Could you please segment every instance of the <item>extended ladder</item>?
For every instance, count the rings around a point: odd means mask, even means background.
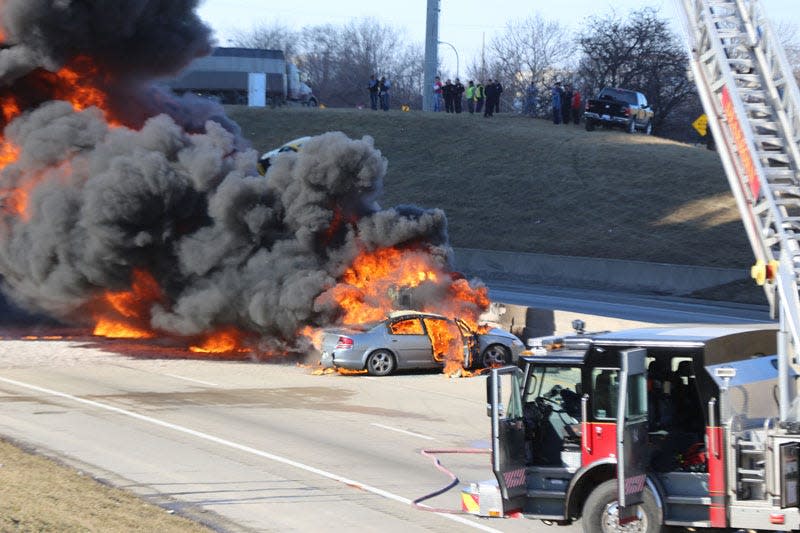
[[[777,266],[775,281],[764,286],[774,314],[777,304],[782,326],[790,333],[795,347],[800,349],[800,297],[797,292],[800,273],[800,93],[783,50],[773,34],[757,0],[680,0],[689,39],[691,69],[726,173],[757,261]]]

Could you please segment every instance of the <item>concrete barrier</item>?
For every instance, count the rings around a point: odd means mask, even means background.
[[[542,254],[457,248],[454,252],[454,267],[468,276],[476,276],[489,281],[510,279],[523,282],[571,287],[578,287],[680,296],[747,278],[749,273],[743,270],[580,257],[557,256]],[[525,342],[532,337],[573,332],[572,321],[579,318],[585,322],[587,331],[617,330],[653,325],[650,323],[556,310],[530,308],[525,306],[495,302],[488,316],[499,326],[516,335]]]
[[[457,270],[468,275],[488,279],[512,279],[524,282],[550,284],[569,287],[587,287],[680,296],[686,296],[696,291],[750,278],[746,269],[730,269],[596,258],[560,256],[531,253],[455,248],[454,253],[454,265]]]

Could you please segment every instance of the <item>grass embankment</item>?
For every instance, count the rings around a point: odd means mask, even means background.
[[[162,508],[146,503],[129,492],[104,485],[76,471],[45,458],[28,453],[0,439],[0,532],[78,532],[91,531],[112,533],[117,532],[203,533],[211,530],[185,518],[170,514]]]
[[[415,112],[297,108],[259,109],[232,107],[227,110],[260,153],[294,138],[336,130],[355,138],[370,135],[389,163],[382,206],[410,204],[445,209],[453,246],[736,268],[746,268],[752,261],[752,254],[716,151],[640,134],[630,135],[614,129],[586,132],[582,126],[562,125],[503,112],[488,120],[481,116],[436,114]]]

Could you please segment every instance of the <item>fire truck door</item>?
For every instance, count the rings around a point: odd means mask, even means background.
[[[648,448],[647,378],[645,361],[646,349],[633,349],[621,351],[621,372],[620,376],[617,417],[617,464],[619,511],[619,520],[621,524],[637,519],[637,506],[642,503],[645,491]]]
[[[500,487],[503,498],[508,500],[527,494],[525,473],[526,447],[521,397],[523,381],[523,373],[519,367],[508,366],[501,368],[493,369],[487,379],[487,405],[492,424],[492,468]]]

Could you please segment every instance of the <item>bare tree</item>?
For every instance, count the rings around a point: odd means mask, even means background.
[[[503,100],[506,105],[512,101],[515,96],[523,95],[527,86],[533,81],[542,91],[550,84],[557,71],[562,73],[567,70],[575,48],[572,37],[567,29],[558,22],[547,20],[537,13],[524,19],[508,21],[502,33],[491,39],[484,77],[500,79],[504,86]],[[474,74],[477,66],[474,62],[467,70]]]
[[[299,48],[299,33],[279,22],[269,23],[260,23],[256,25],[249,30],[236,30],[232,35],[230,43],[238,47],[277,50],[282,50],[287,60],[294,60]]]
[[[595,92],[604,86],[617,86],[642,91],[655,110],[655,123],[657,127],[671,112],[695,92],[694,84],[689,81],[686,72],[688,64],[684,49],[674,33],[670,31],[666,21],[658,17],[658,12],[650,7],[630,12],[627,19],[620,18],[614,13],[601,17],[590,17],[587,29],[578,38],[579,48],[582,54],[579,72],[591,93]]]

